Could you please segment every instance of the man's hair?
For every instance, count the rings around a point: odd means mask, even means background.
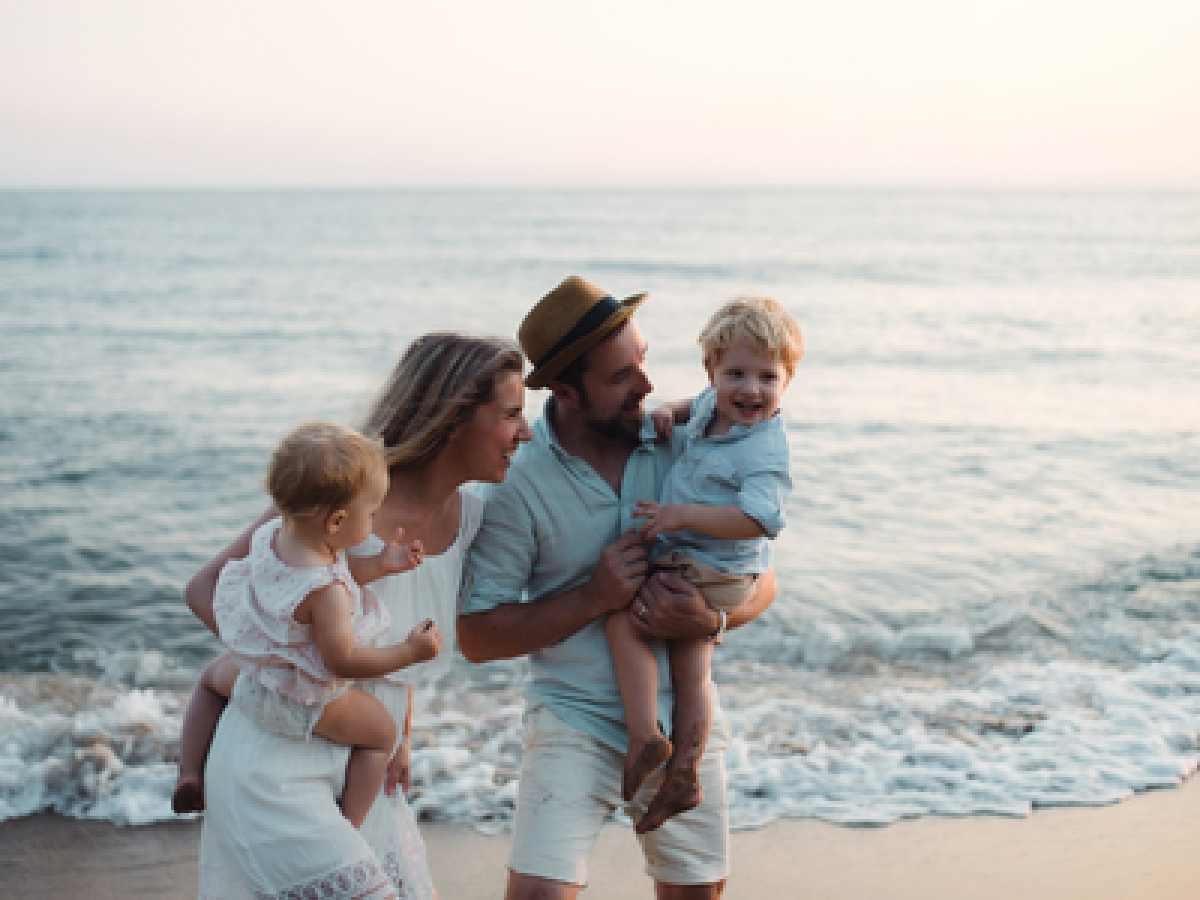
[[[791,377],[803,353],[803,342],[800,327],[780,303],[769,297],[742,297],[729,302],[716,311],[700,333],[699,342],[703,350],[704,366],[710,370],[719,364],[724,352],[734,345],[743,344],[756,349],[774,362],[782,363]]]
[[[590,368],[590,356],[592,352],[621,333],[627,326],[631,319],[627,318],[615,327],[602,339],[594,346],[571,361],[558,375],[553,378],[551,382],[560,382],[573,388],[579,395],[581,401],[586,407],[589,401],[583,382],[584,375]]]
[[[376,473],[386,473],[386,466],[381,445],[344,426],[320,422],[311,422],[299,426],[285,437],[271,457],[266,482],[267,490],[280,512],[290,517],[324,514],[349,506]]]

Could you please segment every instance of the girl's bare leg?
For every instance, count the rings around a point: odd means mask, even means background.
[[[313,732],[335,743],[352,747],[341,805],[343,813],[355,828],[360,828],[383,786],[388,765],[398,734],[397,726],[384,706],[372,696],[357,688],[350,688],[345,694],[328,704]]]
[[[641,834],[659,827],[670,817],[698,806],[704,799],[697,772],[712,724],[712,700],[709,674],[713,644],[705,641],[672,641],[669,648],[675,700],[674,724],[675,752],[670,761],[664,780],[642,819],[637,823],[636,832]]]
[[[172,798],[172,810],[178,814],[203,811],[205,807],[203,785],[203,769],[212,739],[238,674],[238,668],[230,654],[224,653],[206,667],[188,705],[181,730],[179,754],[179,772]]]
[[[623,610],[608,615],[606,629],[625,711],[628,734],[628,746],[622,778],[622,796],[626,801],[631,800],[646,779],[672,755],[672,744],[659,730],[657,707],[657,663],[650,646],[634,632],[629,611]]]

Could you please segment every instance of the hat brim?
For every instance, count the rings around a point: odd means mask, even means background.
[[[543,364],[532,370],[525,379],[526,388],[537,389],[547,387],[568,365],[599,343],[633,314],[650,294],[646,292],[625,298],[618,309],[596,329],[561,350]]]

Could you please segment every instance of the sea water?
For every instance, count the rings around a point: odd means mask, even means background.
[[[641,318],[657,400],[691,396],[705,384],[695,335],[713,308],[737,294],[772,294],[803,324],[807,351],[784,401],[795,482],[786,529],[774,544],[780,597],[759,620],[732,634],[714,657],[714,675],[735,736],[727,757],[733,825],[749,829],[783,816],[867,826],[925,814],[1022,816],[1043,805],[1112,803],[1141,790],[1179,785],[1200,759],[1200,194],[810,191],[429,191],[337,192],[10,192],[0,198],[0,821],[42,810],[132,824],[168,818],[182,708],[199,670],[220,648],[183,605],[186,579],[265,507],[261,482],[269,450],[287,427],[309,417],[349,421],[410,339],[433,328],[512,333],[526,309],[567,274],[578,273],[619,296],[650,290]],[[511,819],[520,754],[522,662],[472,666],[462,661],[417,697],[413,803],[422,815],[498,828]]]

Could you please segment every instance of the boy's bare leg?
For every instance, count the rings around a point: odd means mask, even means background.
[[[672,744],[659,730],[657,707],[657,664],[652,648],[634,632],[628,609],[608,615],[606,630],[625,711],[628,735],[628,745],[622,777],[622,796],[626,801],[631,800],[646,779],[672,755]]]
[[[204,670],[187,708],[181,730],[179,753],[179,772],[172,798],[172,810],[178,814],[203,811],[205,807],[203,787],[203,771],[207,755],[221,715],[230,696],[238,673],[238,667],[230,654],[224,653],[209,664]]]
[[[675,692],[675,705],[673,734],[675,749],[663,781],[645,814],[636,826],[636,833],[642,834],[659,827],[670,817],[698,806],[704,798],[697,773],[712,723],[712,701],[709,674],[713,644],[706,641],[677,641],[671,641],[670,650],[672,680]]]
[[[383,705],[370,694],[352,686],[342,696],[327,705],[313,732],[335,743],[352,747],[341,805],[343,813],[355,828],[360,828],[380,791],[398,734],[396,723]]]

